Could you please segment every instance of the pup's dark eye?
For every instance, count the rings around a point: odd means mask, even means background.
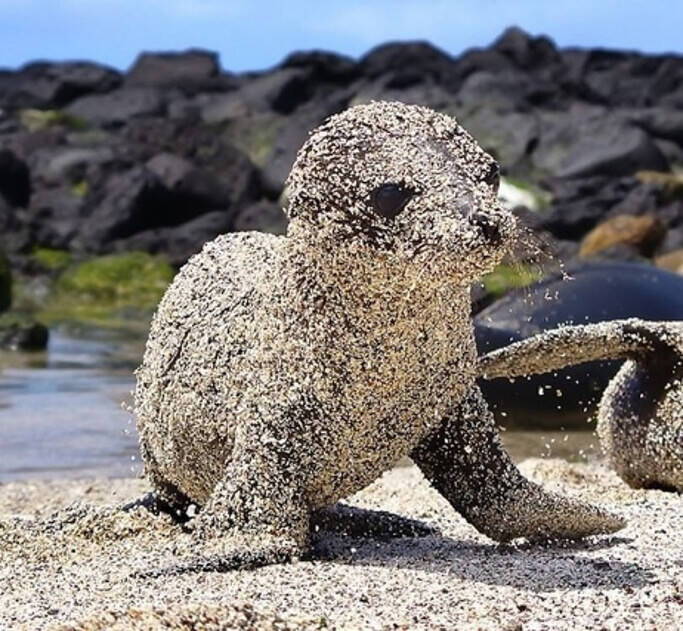
[[[484,182],[490,186],[491,186],[497,191],[499,187],[500,181],[500,167],[498,163],[494,162],[489,167],[483,179]]]
[[[374,208],[378,215],[388,219],[392,219],[398,215],[403,209],[407,203],[415,193],[415,191],[407,187],[397,184],[384,184],[375,189],[372,193],[372,203]]]

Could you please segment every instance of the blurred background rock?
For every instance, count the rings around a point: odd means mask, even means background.
[[[4,417],[17,423],[16,390],[36,401],[34,371],[66,367],[92,370],[94,380],[120,373],[119,390],[138,361],[151,313],[177,269],[206,242],[222,232],[258,229],[280,234],[286,231],[284,181],[296,153],[311,128],[347,106],[382,98],[417,103],[454,115],[502,165],[501,201],[515,211],[528,234],[516,253],[473,288],[473,312],[478,314],[478,342],[485,349],[569,320],[579,322],[640,314],[645,305],[652,318],[683,319],[680,302],[683,268],[683,57],[677,54],[650,54],[598,48],[560,48],[550,39],[511,26],[489,45],[452,55],[425,41],[381,44],[356,59],[322,50],[294,52],[266,71],[232,72],[220,65],[218,54],[204,49],[141,53],[125,72],[94,61],[38,61],[0,71],[0,312],[0,347],[16,350],[45,349],[50,333],[58,351],[11,359],[0,354],[0,433]],[[556,417],[557,401],[511,413],[518,425],[553,429],[584,424],[592,405],[568,396]],[[542,277],[557,274],[563,264],[576,279],[589,278],[571,309],[558,293],[572,295],[572,281],[560,281],[549,298]],[[506,423],[506,404],[516,395],[500,391],[495,395],[500,423]],[[612,278],[621,289],[607,297],[601,286]],[[48,405],[78,405],[74,393]],[[598,374],[600,384],[610,375],[610,367]],[[537,328],[522,326],[534,315]],[[655,286],[659,301],[646,297]],[[49,415],[44,401],[33,406]],[[575,416],[567,422],[567,405]]]

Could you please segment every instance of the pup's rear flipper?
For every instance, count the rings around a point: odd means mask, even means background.
[[[514,377],[545,373],[590,361],[614,359],[638,358],[649,352],[666,351],[669,347],[661,336],[666,330],[668,324],[643,321],[635,318],[593,324],[562,327],[547,331],[486,354],[479,360],[479,372],[486,380],[502,377]]]
[[[474,388],[468,397],[445,419],[440,427],[417,447],[412,454],[413,459],[433,485],[464,517],[480,531],[497,541],[507,541],[520,537],[531,539],[575,539],[591,535],[612,533],[625,526],[623,519],[605,510],[587,503],[546,492],[538,485],[524,478],[501,445],[493,419],[478,388]]]

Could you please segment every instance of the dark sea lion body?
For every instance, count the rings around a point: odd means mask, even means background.
[[[557,274],[524,289],[513,291],[475,316],[474,322],[477,347],[480,355],[563,325],[576,325],[631,318],[655,321],[683,321],[683,277],[651,266],[632,263],[597,262],[570,266],[567,270],[570,281]],[[594,427],[594,417],[601,395],[622,364],[620,360],[605,360],[561,368],[551,373],[519,378],[512,383],[506,380],[478,381],[483,393],[499,423],[506,426],[548,429],[589,429]]]
[[[625,482],[635,488],[647,488],[683,492],[683,322],[654,322],[633,318],[586,325],[570,326],[553,329],[485,355],[480,361],[480,372],[488,379],[538,374],[558,370],[568,365],[597,360],[618,359],[624,363],[603,392],[597,412],[597,432],[608,461]]]

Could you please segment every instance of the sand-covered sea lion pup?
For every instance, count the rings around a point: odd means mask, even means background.
[[[635,488],[653,488],[683,492],[683,322],[654,322],[633,318],[588,325],[568,326],[548,331],[488,354],[480,360],[480,370],[487,379],[545,373],[589,361],[609,359],[622,359],[626,361],[604,391],[597,412],[597,432],[609,463],[626,483]]]
[[[290,221],[286,237],[257,233],[229,234],[210,242],[183,267],[159,304],[137,379],[135,406],[145,471],[161,501],[180,509],[192,502],[202,507],[194,526],[196,562],[224,568],[243,567],[291,559],[307,553],[311,513],[367,486],[402,457],[410,455],[438,491],[478,529],[500,542],[519,537],[576,537],[619,530],[624,521],[600,508],[547,493],[521,475],[501,446],[493,420],[475,384],[477,360],[470,315],[469,283],[501,260],[515,238],[515,220],[497,202],[498,165],[453,118],[418,106],[380,102],[350,108],[317,128],[299,152],[288,181]]]

